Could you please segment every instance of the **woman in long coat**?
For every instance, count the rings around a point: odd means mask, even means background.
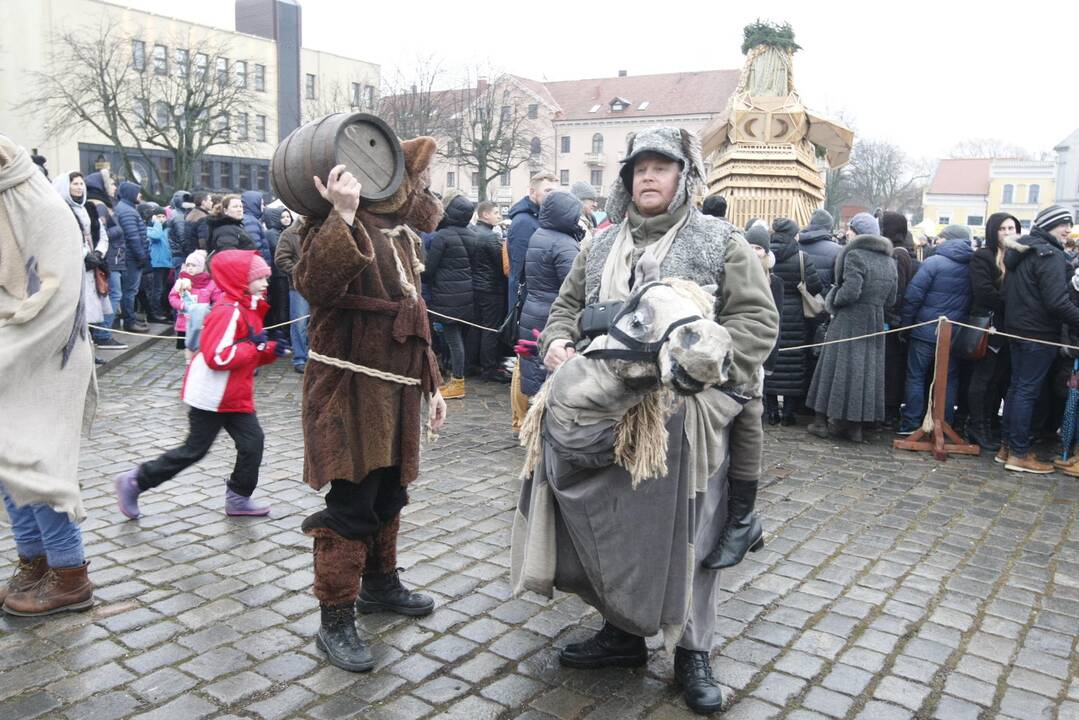
[[[885,417],[884,392],[885,336],[868,338],[824,346],[810,388],[808,403],[816,413],[808,432],[821,437],[840,436],[859,443],[862,438],[862,423],[882,422]],[[827,310],[833,315],[826,337],[827,341],[847,339],[882,331],[885,323],[884,310],[895,302],[897,289],[897,273],[892,258],[892,243],[878,234],[855,235],[848,229],[849,241],[836,259],[836,283],[826,299]]]
[[[798,228],[794,221],[786,218],[778,218],[772,223],[771,248],[776,260],[772,273],[782,280],[783,290],[780,331],[778,346],[779,350],[804,345],[811,339],[803,309],[803,302],[798,286],[804,280],[808,292],[815,294],[822,292],[822,284],[811,258],[801,251],[797,238]],[[765,380],[766,413],[769,424],[774,425],[781,421],[784,426],[795,425],[795,399],[805,396],[805,375],[809,350],[779,352],[773,371]],[[782,420],[780,418],[778,396],[783,396]]]

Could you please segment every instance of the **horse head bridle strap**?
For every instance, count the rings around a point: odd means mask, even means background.
[[[654,281],[645,284],[632,295],[612,321],[607,334],[626,347],[622,348],[599,349],[585,353],[590,358],[653,362],[659,370],[659,351],[668,340],[673,331],[680,327],[704,318],[700,315],[692,315],[679,319],[668,326],[662,337],[655,341],[645,342],[632,337],[616,326],[623,317],[637,310],[641,297],[652,287],[666,284],[658,281]]]

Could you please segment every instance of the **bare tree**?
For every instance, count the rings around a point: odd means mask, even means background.
[[[353,98],[348,89],[341,83],[320,83],[316,90],[316,97],[312,99],[308,98],[303,101],[303,109],[300,123],[307,123],[333,113],[346,112],[354,112],[360,110],[362,105],[362,98]]]
[[[996,138],[973,138],[956,143],[949,152],[948,158],[1002,158],[1028,160],[1033,157],[1029,151],[1021,147]]]
[[[903,212],[912,212],[921,206],[921,193],[930,176],[928,169],[912,163],[899,147],[885,141],[862,140],[855,143],[849,164],[843,168],[843,180],[848,186],[843,190],[847,195],[847,199],[859,202],[871,208],[880,208]]]
[[[448,98],[446,93],[451,92],[436,89],[445,79],[441,61],[434,56],[419,57],[413,69],[407,72],[398,66],[390,75],[384,77],[382,91],[378,105],[380,115],[401,138],[408,139],[421,136],[442,136],[448,117],[448,107],[443,104]]]
[[[133,162],[138,157],[149,167],[156,167],[154,151],[164,151],[173,161],[173,187],[190,187],[199,158],[216,146],[245,147],[256,138],[249,112],[256,105],[246,70],[241,77],[237,64],[220,72],[210,62],[225,54],[226,48],[206,39],[172,38],[173,56],[135,58],[132,37],[120,34],[113,26],[103,22],[97,30],[63,32],[53,41],[58,50],[48,68],[32,75],[35,92],[15,108],[42,120],[48,137],[62,137],[87,124],[98,131],[116,148],[128,177],[135,177]]]

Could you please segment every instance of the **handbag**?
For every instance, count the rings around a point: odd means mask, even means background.
[[[980,360],[985,357],[988,347],[990,333],[982,331],[992,326],[993,314],[991,310],[987,316],[970,316],[965,323],[984,329],[980,330],[960,326],[955,338],[954,347],[961,357],[971,360]]]
[[[825,303],[820,293],[812,294],[807,291],[805,280],[805,274],[804,253],[799,250],[800,277],[800,281],[797,286],[798,290],[802,297],[803,316],[807,319],[814,319],[823,313],[825,309]]]
[[[518,342],[518,326],[525,298],[526,288],[524,283],[519,283],[517,287],[517,293],[515,305],[498,328],[498,336],[501,343],[505,346],[511,348]]]
[[[613,321],[623,307],[623,301],[601,301],[584,306],[579,321],[579,327],[583,336],[593,339],[608,332]]]
[[[109,294],[109,278],[107,273],[99,267],[94,269],[94,274],[95,288],[98,295],[103,297]]]

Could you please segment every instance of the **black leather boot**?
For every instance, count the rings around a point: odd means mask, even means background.
[[[829,438],[828,420],[824,413],[816,412],[813,421],[807,427],[807,431],[811,434],[820,438],[825,439]]]
[[[321,616],[321,626],[316,637],[316,644],[321,651],[325,652],[330,663],[343,669],[353,672],[368,672],[374,667],[375,661],[368,648],[359,637],[355,625],[355,610],[351,602],[334,606],[320,604]]]
[[[978,445],[982,448],[988,451],[995,452],[1000,449],[1000,443],[999,439],[994,438],[990,431],[989,424],[984,421],[976,419],[972,417],[968,422],[966,428],[966,435],[968,440]]]
[[[769,426],[773,426],[777,425],[781,422],[781,418],[778,400],[777,396],[771,395],[766,395],[765,400],[766,420]]]
[[[360,613],[392,612],[402,615],[416,617],[426,616],[434,610],[434,600],[429,596],[410,591],[401,584],[398,571],[386,574],[367,574],[363,576],[362,588],[356,603],[356,608]]]
[[[566,667],[582,669],[596,669],[606,667],[637,667],[646,665],[648,654],[644,638],[621,630],[606,621],[603,628],[591,638],[582,642],[571,644],[562,649],[559,655],[560,663]]]
[[[763,547],[763,529],[754,510],[758,483],[731,480],[728,503],[728,517],[722,534],[716,545],[701,564],[708,569],[717,569],[731,567],[741,562],[744,558],[747,552],[756,552]]]
[[[693,651],[676,646],[674,660],[675,681],[682,687],[684,700],[689,708],[697,714],[708,715],[722,710],[724,703],[723,692],[713,676],[708,654],[704,651]]]
[[[845,439],[855,443],[860,443],[864,442],[863,431],[863,424],[859,422],[854,422],[846,421],[842,423],[843,435]]]

